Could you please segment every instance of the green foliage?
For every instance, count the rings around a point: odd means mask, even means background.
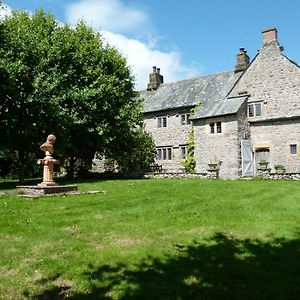
[[[154,142],[152,137],[150,133],[145,132],[143,128],[140,127],[132,131],[128,137],[122,141],[119,141],[119,143],[123,143],[122,151],[122,155],[116,155],[116,161],[121,171],[140,171],[144,169],[152,163],[154,162],[156,151]]]
[[[282,164],[277,164],[273,167],[277,170],[285,170],[285,166]]]
[[[190,173],[194,173],[195,171],[196,165],[196,161],[194,157],[194,150],[195,146],[194,141],[194,128],[192,125],[192,128],[189,134],[188,144],[187,151],[187,156],[185,160],[183,162],[184,167],[186,172]]]
[[[18,153],[18,160],[22,170],[30,153],[35,153],[39,146],[46,138],[49,133],[54,133],[57,137],[56,153],[62,158],[67,158],[71,164],[75,164],[76,160],[91,161],[96,151],[103,154],[108,153],[119,160],[123,160],[124,140],[135,134],[133,130],[141,121],[141,103],[134,89],[134,79],[124,57],[121,56],[115,48],[103,43],[101,36],[81,22],[74,29],[67,25],[58,24],[53,16],[46,14],[41,10],[32,15],[26,12],[14,12],[12,16],[5,19],[1,24],[2,41],[0,45],[0,95],[1,103],[0,130],[1,142],[0,147]]]
[[[200,106],[201,106],[201,102],[199,101],[197,102],[196,102],[195,106],[191,109],[190,110],[191,115],[193,116]]]
[[[188,140],[187,155],[186,159],[183,160],[183,164],[186,172],[191,173],[195,173],[196,163],[196,161],[194,157],[194,151],[195,147],[194,138],[194,131],[193,122],[191,122],[191,126],[192,126],[191,130],[189,134]],[[196,103],[195,107],[190,110],[191,115],[192,117],[201,105],[201,103],[200,101]]]

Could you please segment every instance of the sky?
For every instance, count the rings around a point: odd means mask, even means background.
[[[198,76],[233,70],[236,63],[236,55],[241,47],[246,49],[251,59],[255,56],[261,45],[262,35],[262,30],[272,27],[276,27],[278,31],[278,38],[280,45],[284,47],[284,54],[296,62],[300,64],[300,19],[299,15],[300,7],[300,0],[253,0],[249,1],[233,0],[108,0],[2,0],[8,7],[14,10],[27,10],[31,12],[42,9],[53,14],[59,21],[74,25],[82,19],[100,33],[110,44],[115,46],[126,57],[136,79],[136,88],[140,90],[146,88],[149,74],[154,66],[159,67],[166,83]]]

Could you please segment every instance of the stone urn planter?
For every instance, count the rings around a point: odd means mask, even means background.
[[[260,169],[263,170],[267,170],[269,162],[264,160],[263,160],[259,162]]]
[[[285,173],[285,169],[284,165],[278,164],[274,166],[275,170],[276,173],[279,174],[284,174]]]
[[[208,163],[208,170],[214,171],[218,171],[220,168],[220,167],[219,163],[215,162],[213,163]]]

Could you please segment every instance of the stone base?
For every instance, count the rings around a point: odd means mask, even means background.
[[[40,196],[53,194],[57,194],[62,193],[60,194],[73,193],[77,193],[78,191],[78,186],[76,185],[65,185],[63,186],[57,185],[53,186],[17,186],[17,192],[19,195],[36,196]]]
[[[36,185],[39,187],[43,187],[54,186],[58,186],[58,184],[57,184],[53,181],[51,182],[43,182]]]

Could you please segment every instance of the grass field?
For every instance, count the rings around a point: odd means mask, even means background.
[[[13,195],[0,196],[0,299],[191,299],[300,299],[300,183],[287,181],[142,180],[116,180],[112,181],[87,181],[79,183],[80,191],[101,190],[102,193],[30,199],[19,198]],[[14,183],[1,182],[0,189],[13,192]]]

